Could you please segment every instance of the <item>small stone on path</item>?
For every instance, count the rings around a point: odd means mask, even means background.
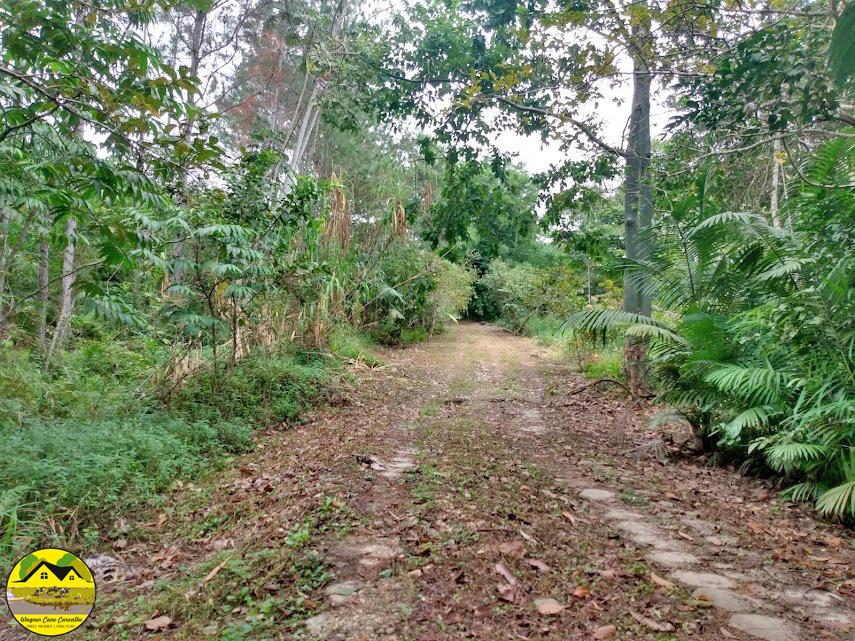
[[[752,598],[744,596],[727,589],[708,587],[703,587],[695,590],[692,595],[696,599],[708,601],[714,606],[732,613],[739,612],[752,612],[757,610],[763,606],[762,602]]]
[[[616,523],[615,527],[628,533],[630,539],[639,544],[646,545],[654,545],[663,540],[664,534],[657,528],[642,521],[632,520],[624,520]]]
[[[642,515],[631,511],[620,508],[614,508],[607,511],[604,516],[608,519],[617,520],[626,520],[641,519]]]
[[[677,570],[670,575],[675,580],[686,585],[699,588],[715,588],[728,589],[733,587],[733,581],[726,577],[714,573],[696,572],[685,570]]]
[[[614,500],[615,496],[615,493],[609,490],[605,490],[597,488],[588,488],[580,491],[580,496],[584,499],[590,501],[604,502]]]
[[[670,568],[677,568],[686,565],[696,564],[700,562],[696,556],[690,553],[661,549],[652,551],[648,555],[649,559]]]
[[[795,604],[801,604],[808,603],[819,608],[828,608],[838,604],[844,599],[829,592],[823,590],[813,589],[792,589],[784,592],[782,596],[784,600],[788,601]]]
[[[729,621],[729,626],[766,641],[798,641],[799,635],[782,619],[770,616],[753,614],[734,614]]]
[[[330,600],[334,605],[338,605],[348,600],[354,594],[364,587],[364,584],[358,581],[349,580],[351,581],[344,581],[328,586],[325,591]]]
[[[332,617],[327,613],[322,613],[305,620],[304,622],[305,626],[309,633],[315,636],[321,635],[324,631],[325,627]]]
[[[684,516],[679,520],[685,525],[689,527],[703,535],[713,535],[716,531],[714,526],[710,523],[697,518],[693,516]]]

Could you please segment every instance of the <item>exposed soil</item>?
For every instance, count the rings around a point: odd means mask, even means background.
[[[590,386],[545,347],[486,325],[464,324],[425,344],[385,354],[385,367],[356,367],[349,403],[317,412],[303,425],[260,433],[258,448],[198,484],[179,487],[156,512],[116,523],[113,546],[92,562],[101,588],[91,623],[74,635],[84,639],[219,639],[223,641],[287,639],[432,641],[466,639],[766,640],[855,639],[855,544],[850,530],[815,520],[807,509],[782,500],[770,484],[678,455],[679,427],[662,440],[661,429],[647,428],[651,408],[632,403],[618,387]],[[13,627],[0,629],[0,639],[26,638]]]

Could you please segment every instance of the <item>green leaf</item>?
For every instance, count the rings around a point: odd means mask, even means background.
[[[829,67],[832,78],[838,87],[843,88],[851,84],[855,69],[855,3],[849,2],[843,11],[834,29],[829,50]]]

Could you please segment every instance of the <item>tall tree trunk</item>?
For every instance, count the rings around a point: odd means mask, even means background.
[[[592,304],[592,266],[590,258],[586,259],[587,267],[587,302],[589,305]]]
[[[40,240],[39,247],[38,287],[39,293],[38,292],[39,313],[37,327],[37,339],[40,352],[44,355],[46,347],[47,312],[49,301],[49,245],[44,234]]]
[[[62,276],[59,314],[50,347],[46,359],[46,363],[50,363],[58,350],[61,346],[69,327],[74,303],[74,293],[73,289],[75,278],[74,270],[75,252],[75,234],[77,223],[75,217],[68,217],[66,231],[67,244],[65,248],[63,257]]]
[[[189,71],[191,76],[197,77],[202,58],[202,46],[208,15],[208,9],[201,8],[196,11],[190,36],[189,57]],[[172,254],[175,262],[172,272],[172,284],[180,284],[183,279],[183,273],[184,241],[179,238],[174,245]],[[178,200],[180,205],[185,205],[188,200],[188,177],[186,169],[180,177]],[[189,142],[191,135],[191,123],[189,119],[182,128],[181,135],[184,142]],[[187,103],[195,107],[194,94],[189,92]],[[179,234],[185,232],[179,230]]]
[[[772,166],[770,207],[771,221],[776,228],[781,228],[782,226],[779,211],[779,193],[781,164],[778,157],[781,145],[780,139],[776,137],[773,141]]]
[[[285,178],[283,191],[286,195],[293,186],[296,177],[300,172],[301,166],[312,134],[319,120],[320,110],[319,103],[326,90],[327,79],[317,76],[311,80],[312,88],[302,113],[298,131],[296,127],[296,123],[306,88],[305,82],[298,101],[294,116],[291,133],[288,137],[289,143],[295,131],[297,131],[297,137],[292,146],[292,153],[289,160],[290,172]],[[340,0],[332,17],[330,35],[330,40],[334,40],[339,36],[344,24],[345,14],[348,8],[348,0]],[[273,172],[277,178],[279,174],[279,163]],[[307,74],[306,80],[310,79]]]
[[[11,208],[4,206],[3,211],[2,218],[0,218],[0,234],[2,234],[2,243],[0,243],[0,335],[5,335],[5,293],[6,279],[11,261],[7,260],[7,255],[9,252],[9,236],[11,228],[11,218],[12,212]]]
[[[650,255],[650,238],[647,231],[651,224],[653,207],[650,168],[651,145],[650,122],[650,102],[651,76],[646,49],[650,31],[650,20],[640,20],[633,28],[633,86],[632,109],[629,122],[625,179],[624,225],[627,262],[645,261]],[[644,387],[647,367],[647,349],[645,339],[628,336],[625,342],[624,371],[627,383],[633,395],[638,395]],[[641,270],[626,269],[624,279],[623,311],[648,316],[653,309],[646,279]]]
[[[320,109],[315,102],[323,92],[325,83],[320,79],[316,79],[313,89],[306,106],[299,130],[297,138],[294,144],[292,156],[290,160],[291,170],[291,181],[295,175],[299,174],[300,168],[314,122]]]

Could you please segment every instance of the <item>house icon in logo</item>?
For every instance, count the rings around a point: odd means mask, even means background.
[[[75,587],[84,588],[93,586],[93,582],[82,577],[73,566],[60,566],[41,560],[21,581],[11,581],[10,583],[17,587],[30,587],[34,588],[45,587]]]

